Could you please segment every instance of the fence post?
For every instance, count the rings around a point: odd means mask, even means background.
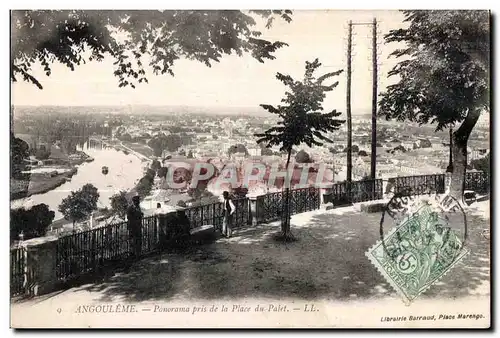
[[[252,196],[248,198],[249,204],[249,214],[250,222],[249,222],[252,226],[256,226],[258,223],[257,196]]]
[[[26,252],[27,280],[26,291],[30,294],[35,296],[48,293],[54,291],[58,282],[57,273],[57,239],[34,245],[26,246]]]
[[[449,192],[451,184],[451,178],[452,174],[451,172],[447,172],[443,175],[445,176],[444,181],[444,194],[449,194]]]

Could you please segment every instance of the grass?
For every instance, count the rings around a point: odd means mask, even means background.
[[[141,154],[142,155],[147,157],[150,158],[154,155],[153,150],[148,146],[144,144],[139,143],[123,142],[124,145],[133,150]]]
[[[41,194],[47,192],[56,188],[65,183],[67,178],[71,177],[77,172],[77,168],[73,168],[72,170],[53,177],[49,175],[41,174],[31,174],[29,180],[19,180],[11,178],[10,181],[10,196],[11,200],[21,198],[28,197],[35,194]]]

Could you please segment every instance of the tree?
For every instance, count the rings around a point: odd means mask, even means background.
[[[164,150],[171,152],[176,152],[181,145],[182,147],[182,140],[180,136],[171,134],[172,135],[157,135],[153,138],[148,141],[148,146],[152,148],[155,156],[161,156]]]
[[[266,110],[271,113],[279,116],[278,124],[262,133],[254,134],[258,138],[257,143],[265,143],[267,147],[280,146],[280,150],[287,153],[286,169],[289,167],[293,146],[299,146],[304,143],[310,147],[315,146],[322,146],[324,142],[333,142],[324,135],[324,133],[338,130],[344,121],[335,118],[342,114],[334,110],[328,113],[324,113],[322,104],[327,92],[331,91],[337,86],[338,82],[325,86],[324,81],[341,74],[343,70],[327,73],[316,78],[313,73],[322,65],[317,58],[312,62],[306,61],[305,72],[303,80],[294,80],[291,76],[277,73],[276,78],[289,88],[281,102],[285,104],[276,106],[265,104],[260,105]],[[283,211],[280,237],[286,241],[294,239],[290,231],[289,186],[289,178],[287,177],[285,185],[285,197],[283,203]]]
[[[178,154],[181,156],[186,156],[186,153],[184,149],[180,149],[182,150],[179,150]]]
[[[129,10],[16,10],[11,12],[11,81],[15,82],[20,77],[42,89],[43,87],[39,80],[32,75],[32,65],[39,61],[43,67],[46,75],[50,77],[52,63],[59,62],[72,70],[80,64],[92,61],[102,61],[107,54],[114,59],[114,75],[118,78],[120,87],[129,86],[134,88],[137,83],[147,82],[145,60],[155,75],[168,73],[173,76],[173,66],[176,60],[183,58],[191,59],[201,62],[210,67],[215,62],[219,62],[223,55],[250,53],[257,61],[262,62],[266,59],[274,59],[273,52],[287,44],[279,41],[272,42],[261,38],[262,32],[255,29],[256,22],[254,17],[260,17],[267,20],[266,27],[270,27],[276,16],[290,23],[292,11],[286,10],[262,10],[245,12],[232,10],[217,11],[185,10]],[[119,38],[118,34],[126,37],[126,39]]]
[[[351,148],[353,153],[359,152],[360,150],[359,151],[359,146],[357,145],[352,145],[352,147]],[[347,146],[343,151],[344,153],[347,152]]]
[[[300,150],[295,156],[295,161],[298,163],[311,163],[313,162],[308,153],[303,150]]]
[[[187,158],[191,158],[190,159],[194,158],[192,150],[189,150],[187,157]]]
[[[35,158],[37,158],[39,160],[44,160],[48,159],[50,155],[50,151],[47,150],[45,146],[41,145],[36,151],[35,154]]]
[[[150,180],[152,182],[153,182],[156,175],[156,171],[154,169],[150,168],[149,167],[146,171],[144,178],[146,178]]]
[[[261,150],[261,156],[270,156],[274,155],[274,152],[270,149],[266,147],[262,147]]]
[[[26,142],[19,138],[16,138],[11,131],[10,137],[11,169],[11,177],[18,177],[20,173],[22,167],[24,167],[24,159],[29,157],[29,146]]]
[[[127,199],[127,192],[125,191],[121,191],[110,197],[110,199],[111,209],[113,214],[118,216],[123,219],[125,218],[127,211],[129,203]]]
[[[151,169],[155,171],[156,172],[161,168],[161,164],[160,161],[156,160],[153,160],[151,164]]]
[[[474,169],[485,172],[486,173],[489,175],[490,173],[490,153],[487,153],[489,154],[484,157],[474,160],[471,161],[471,167]]]
[[[41,237],[45,235],[55,216],[54,210],[52,212],[46,204],[38,204],[27,210],[23,208],[15,209],[11,209],[10,214],[10,232],[11,240],[18,240],[21,233],[23,234],[25,240],[37,237]]]
[[[228,156],[231,156],[232,154],[241,153],[245,154],[245,156],[248,155],[248,151],[245,145],[243,144],[235,144],[237,145],[232,145],[228,150]]]
[[[161,178],[165,178],[167,177],[168,169],[167,167],[162,167],[160,168],[159,168],[157,172],[157,176]]]
[[[436,123],[436,131],[446,129],[460,123],[459,128],[454,128],[452,149],[453,165],[449,190],[451,196],[459,201],[463,201],[463,196],[467,159],[467,145],[469,137],[481,114],[489,111],[489,87],[490,22],[489,11],[458,10],[450,11],[403,11],[408,27],[390,31],[385,37],[386,42],[405,43],[405,47],[394,51],[391,55],[403,59],[389,72],[389,76],[396,76],[400,81],[387,87],[386,91],[381,94],[380,113],[388,119],[407,120],[421,124]]]
[[[100,195],[96,187],[91,184],[85,184],[80,190],[74,191],[68,196],[64,198],[58,208],[59,211],[63,214],[65,219],[73,221],[73,228],[77,222],[80,222],[89,218],[92,213],[97,209],[97,203]]]
[[[127,142],[131,142],[132,140],[132,136],[128,133],[124,133],[126,134],[122,134],[119,139],[122,141]]]
[[[152,189],[153,183],[153,181],[147,176],[143,176],[139,181],[135,188],[136,191],[141,198],[143,198],[149,195]]]

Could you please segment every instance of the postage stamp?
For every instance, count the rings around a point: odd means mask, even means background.
[[[456,265],[470,250],[465,246],[466,240],[466,229],[461,237],[457,231],[450,226],[450,220],[447,214],[449,210],[450,197],[437,200],[422,198],[413,199],[414,203],[407,203],[407,214],[397,226],[392,229],[387,236],[383,236],[383,229],[381,229],[381,240],[367,251],[366,255],[372,263],[402,298],[404,302],[408,305],[431,286],[438,281]],[[410,199],[406,198],[406,203]]]

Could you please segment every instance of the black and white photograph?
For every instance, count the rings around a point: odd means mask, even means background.
[[[10,9],[10,186],[10,327],[15,328],[383,328],[491,328],[490,148],[491,14],[490,10],[457,10],[217,9],[150,9],[131,10]]]

